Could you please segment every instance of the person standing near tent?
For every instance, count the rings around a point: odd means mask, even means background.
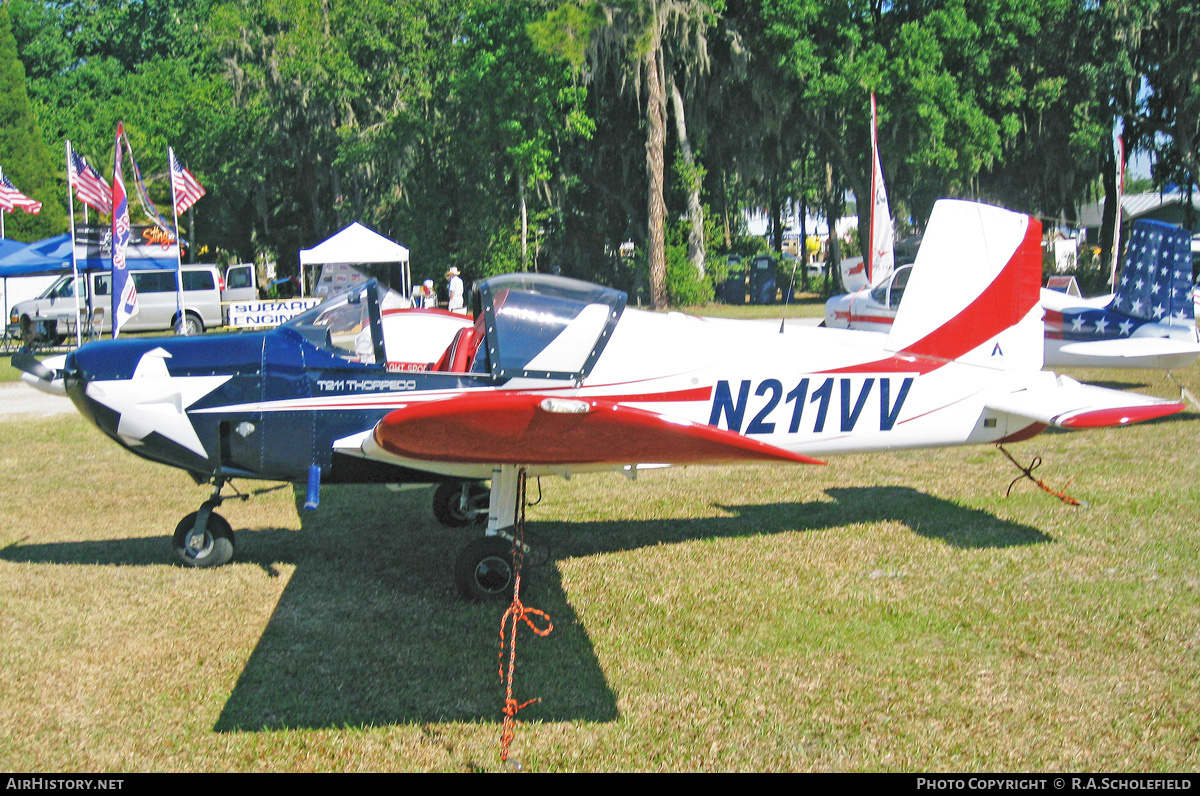
[[[464,288],[458,267],[451,267],[446,273],[448,292],[448,309],[452,312],[465,314],[464,298],[463,294]]]
[[[436,289],[435,291],[433,279],[426,279],[418,290],[418,294],[420,301],[421,308],[436,308],[437,302]]]

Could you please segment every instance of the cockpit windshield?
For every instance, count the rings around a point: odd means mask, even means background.
[[[481,313],[485,321],[488,361],[493,376],[497,378],[581,379],[588,374],[610,337],[628,299],[623,292],[572,279],[534,274],[514,274],[490,278],[476,284],[476,316]]]
[[[475,325],[470,318],[436,310],[398,310],[387,305],[389,292],[379,301],[379,293],[385,289],[372,280],[335,296],[283,324],[314,345],[352,362],[385,366],[390,370],[423,370],[488,373],[496,380],[523,378],[562,380],[585,378],[610,338],[627,300],[623,292],[567,278],[533,274],[514,274],[488,278],[475,285]]]
[[[377,283],[369,281],[328,299],[315,307],[287,321],[283,326],[295,330],[316,346],[349,360],[372,364],[381,356],[382,339]]]

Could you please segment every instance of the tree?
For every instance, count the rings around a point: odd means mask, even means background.
[[[464,168],[459,173],[479,187],[477,222],[491,233],[483,242],[488,253],[486,262],[475,267],[476,275],[515,270],[529,270],[534,266],[530,242],[531,205],[542,208],[532,214],[538,229],[550,222],[561,199],[562,153],[573,141],[590,139],[595,125],[582,106],[587,93],[565,63],[537,48],[532,37],[545,34],[540,28],[545,3],[538,0],[487,0],[475,3],[465,14],[462,34],[455,43],[449,108],[453,132]],[[502,253],[512,233],[514,204],[519,222],[519,238],[511,259]]]
[[[565,31],[559,39],[542,38],[542,46],[582,65],[585,53],[590,60],[590,77],[603,76],[615,83],[621,92],[632,92],[641,102],[644,109],[647,192],[647,250],[651,300],[655,309],[667,307],[666,274],[665,196],[668,102],[677,66],[685,76],[691,67],[701,70],[707,68],[707,30],[714,24],[722,3],[679,0],[584,0],[578,5],[570,2],[559,7],[551,18]],[[691,237],[693,252],[703,258],[703,218],[698,196],[702,181],[688,146],[690,161],[686,173],[693,216]],[[686,144],[686,125],[681,117],[683,105],[680,97],[677,123],[682,139]],[[584,40],[588,43],[584,49],[576,45]]]
[[[1150,22],[1141,39],[1138,61],[1148,89],[1144,127],[1155,136],[1154,145],[1158,158],[1153,174],[1160,185],[1175,182],[1187,195],[1186,209],[1189,228],[1194,229],[1195,221],[1191,198],[1200,173],[1200,59],[1196,52],[1196,42],[1200,40],[1200,10],[1195,3],[1184,0],[1158,0],[1150,16]]]
[[[6,220],[4,236],[30,242],[61,233],[67,226],[62,199],[65,195],[65,181],[55,178],[54,160],[36,125],[25,86],[25,69],[19,58],[8,6],[0,6],[0,167],[21,192],[42,203],[42,211],[34,216],[19,210]]]

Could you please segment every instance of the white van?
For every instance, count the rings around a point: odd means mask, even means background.
[[[78,311],[86,323],[90,317],[89,333],[111,334],[111,273],[105,272],[73,277],[69,275],[61,277],[38,298],[16,304],[9,311],[10,330],[29,343],[37,341],[59,342],[75,334],[76,290],[90,284],[92,308],[89,316],[87,290],[79,292]],[[174,270],[130,270],[138,295],[139,312],[123,327],[123,331],[168,331],[176,328],[178,318],[176,274]],[[197,334],[222,324],[220,275],[215,265],[184,265],[182,271],[183,293],[183,324],[187,334]]]

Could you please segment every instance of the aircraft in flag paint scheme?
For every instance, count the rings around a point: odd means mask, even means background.
[[[1200,357],[1200,334],[1197,330],[1193,296],[1191,240],[1186,230],[1161,222],[1142,220],[1135,222],[1115,293],[1088,299],[1042,288],[1039,300],[1044,311],[1045,363],[1047,367],[1093,366],[1098,367],[1172,369],[1189,366]],[[825,306],[825,326],[886,332],[891,326],[908,285],[911,266],[902,266],[867,288],[831,298]]]
[[[464,597],[480,600],[511,595],[514,577],[510,540],[525,477],[609,470],[632,475],[647,467],[745,462],[820,464],[831,454],[1022,440],[1052,426],[1074,429],[1128,424],[1180,412],[1179,402],[1086,385],[1042,370],[1040,223],[1025,215],[960,200],[937,204],[904,301],[889,334],[711,319],[631,309],[621,291],[565,278],[535,274],[510,274],[481,280],[473,291],[474,323],[433,311],[381,312],[375,282],[359,286],[268,332],[172,339],[121,339],[88,343],[63,358],[40,363],[27,356],[13,359],[44,390],[63,390],[102,432],[141,457],[185,470],[198,482],[216,487],[202,508],[181,520],[173,536],[179,559],[191,567],[223,564],[233,556],[233,531],[213,510],[225,499],[221,488],[234,479],[259,479],[307,483],[307,506],[316,507],[323,484],[370,481],[439,483],[433,510],[443,522],[464,524],[486,514],[486,530],[457,557],[455,581]]]

